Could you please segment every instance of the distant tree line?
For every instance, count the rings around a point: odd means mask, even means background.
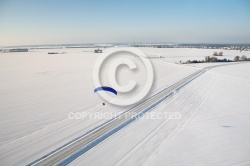
[[[245,61],[250,61],[250,58],[248,58],[244,55],[243,54],[240,58],[240,56],[236,56],[233,60],[225,59],[227,58],[222,59],[218,59],[218,58],[214,56],[210,57],[212,56],[207,56],[206,55],[205,60],[189,60],[186,62],[181,62],[181,61],[179,62],[183,64],[194,63],[204,63],[219,62],[230,62]],[[219,55],[217,56],[221,56],[223,55]]]

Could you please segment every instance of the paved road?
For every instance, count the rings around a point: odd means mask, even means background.
[[[129,110],[117,117],[98,127],[73,141],[68,144],[63,146],[48,154],[27,165],[65,165],[69,163],[92,148],[96,145],[104,140],[137,118],[133,117],[136,115],[140,116],[159,104],[168,97],[172,95],[176,91],[184,86],[191,81],[199,76],[203,73],[210,69],[215,67],[224,66],[225,64],[213,66],[201,69],[186,77],[169,87],[163,90],[145,101],[141,103]]]

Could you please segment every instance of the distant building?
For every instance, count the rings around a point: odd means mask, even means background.
[[[48,54],[58,54],[58,52],[48,52]]]
[[[28,49],[24,48],[19,48],[17,49],[2,49],[1,53],[2,52],[3,53],[16,52],[28,52]]]
[[[102,53],[102,50],[98,48],[99,49],[94,50],[94,53]]]

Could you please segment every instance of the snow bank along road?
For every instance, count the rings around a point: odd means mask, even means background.
[[[224,64],[220,65],[212,66],[201,69],[186,77],[169,87],[163,90],[141,103],[135,106],[127,111],[103,124],[90,131],[86,133],[80,137],[75,139],[61,147],[38,159],[27,165],[55,165],[53,164],[65,165],[71,162],[75,159],[89,150],[110,136],[129,124],[147,112],[151,110],[167,98],[173,95],[177,91],[184,86],[200,75],[212,68],[218,67],[226,65],[231,65],[229,64]]]

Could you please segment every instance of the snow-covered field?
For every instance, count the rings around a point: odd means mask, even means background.
[[[153,165],[158,164],[184,165],[203,164],[247,164],[250,157],[250,144],[246,141],[250,139],[248,101],[250,97],[250,64],[239,64],[214,69],[204,74],[182,89],[171,98],[152,111],[161,112],[180,112],[183,118],[176,120],[164,120],[142,119],[130,125],[73,162],[72,164],[86,165],[137,164]],[[103,100],[92,92],[94,88],[92,78],[93,65],[100,54],[94,54],[92,49],[74,49],[49,50],[45,49],[31,50],[27,53],[0,53],[0,134],[0,165],[22,165],[27,164],[72,140],[106,121],[105,119],[68,119],[68,113],[85,111],[92,112],[117,112],[126,110],[130,107],[119,107],[108,104],[102,106]],[[192,66],[175,64],[175,62],[197,59],[210,55],[216,50],[188,49],[170,49],[140,48],[151,56],[165,56],[161,59],[151,59],[154,69],[155,81],[149,96],[174,83],[198,69]],[[230,51],[223,50],[225,57],[232,59],[237,55],[245,55],[250,57],[250,52]],[[48,52],[66,52],[66,54],[48,54]],[[202,63],[199,67],[207,65]]]
[[[105,163],[104,165],[166,165],[250,165],[250,145],[248,140],[250,139],[249,121],[250,115],[249,109],[250,89],[250,74],[249,76],[250,64],[242,64],[238,65],[232,65],[211,70],[195,80],[177,93],[171,98],[151,112],[177,112],[181,113],[181,119],[143,119],[137,121],[104,142],[72,163],[80,166],[83,162],[88,165],[99,165]],[[94,160],[97,155],[99,160]]]

